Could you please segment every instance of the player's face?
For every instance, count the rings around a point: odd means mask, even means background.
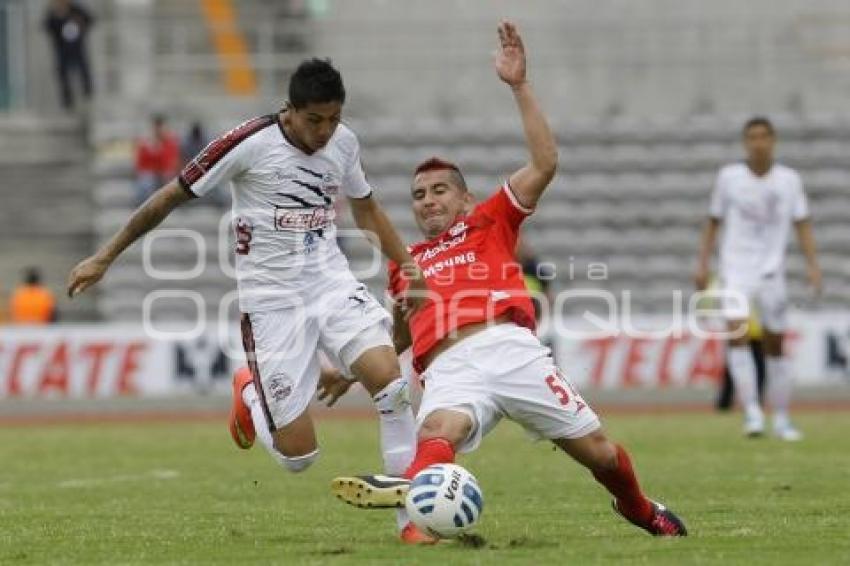
[[[299,109],[291,108],[290,121],[291,131],[297,139],[295,140],[311,152],[317,151],[324,147],[333,135],[340,121],[342,105],[339,101],[323,103],[310,103]]]
[[[744,134],[744,144],[747,155],[749,161],[763,163],[772,161],[775,144],[775,137],[768,128],[762,125],[755,125],[746,130]]]
[[[437,236],[447,229],[458,216],[467,211],[471,203],[471,194],[453,182],[451,173],[446,170],[436,170],[419,173],[414,179],[412,188],[413,210],[418,226],[424,235],[429,238]]]

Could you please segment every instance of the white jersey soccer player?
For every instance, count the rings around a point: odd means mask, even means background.
[[[235,373],[230,428],[234,442],[242,448],[251,448],[257,436],[269,453],[287,469],[296,472],[306,469],[319,454],[313,423],[306,409],[320,381],[319,348],[363,383],[373,398],[381,420],[381,442],[386,473],[401,474],[412,459],[415,439],[413,416],[389,332],[390,316],[353,275],[335,240],[334,203],[340,193],[349,199],[357,226],[376,235],[381,249],[390,259],[410,265],[408,273],[419,288],[424,287],[423,277],[376,200],[361,168],[358,139],[339,119],[345,95],[341,77],[328,61],[314,59],[303,62],[290,79],[288,105],[281,112],[251,119],[212,142],[182,170],[178,178],[160,189],[134,213],[127,225],[95,255],[76,266],[69,277],[69,292],[72,296],[98,281],[120,252],[188,199],[202,196],[220,184],[232,182],[234,229],[236,233],[236,267],[243,342],[250,371]],[[321,388],[335,398],[348,387],[338,373],[324,372]],[[400,527],[408,521],[400,515]]]
[[[772,124],[766,118],[753,118],[744,127],[744,140],[748,156],[748,162],[727,165],[720,170],[711,198],[709,222],[704,233],[696,280],[698,288],[704,289],[707,283],[708,265],[717,229],[722,222],[724,230],[719,249],[719,276],[722,287],[723,312],[730,328],[738,337],[730,340],[728,355],[729,370],[745,414],[744,430],[747,435],[760,436],[764,429],[764,416],[758,401],[755,364],[747,342],[746,324],[750,316],[751,301],[757,303],[765,331],[765,349],[769,399],[774,413],[774,433],[785,440],[797,440],[802,436],[791,424],[788,415],[792,385],[792,377],[782,350],[783,336],[786,330],[788,305],[785,276],[785,257],[791,225],[796,226],[808,264],[810,281],[819,293],[821,276],[817,263],[807,201],[800,176],[795,170],[773,161],[774,133]]]

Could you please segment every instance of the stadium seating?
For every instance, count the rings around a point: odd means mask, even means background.
[[[525,237],[541,258],[558,266],[558,288],[604,288],[616,292],[632,290],[632,307],[645,313],[670,310],[673,290],[680,289],[687,295],[692,289],[691,276],[701,226],[707,214],[708,198],[717,168],[739,156],[738,125],[728,119],[703,117],[689,121],[650,120],[559,125],[561,168],[536,215],[528,223]],[[362,137],[364,163],[385,207],[406,240],[417,239],[416,225],[409,210],[409,173],[418,162],[434,154],[458,161],[476,195],[484,196],[525,160],[526,152],[515,123],[509,120],[440,122],[432,119],[407,122],[384,119],[352,124]],[[800,169],[806,182],[826,279],[824,301],[828,305],[847,304],[850,288],[845,282],[850,272],[845,250],[850,249],[850,229],[846,224],[850,206],[845,193],[850,185],[850,121],[801,118],[778,117],[783,141],[779,147],[781,160]],[[194,229],[206,240],[206,267],[194,283],[150,280],[141,270],[142,245],[137,245],[104,282],[99,309],[105,318],[132,320],[141,317],[140,293],[162,288],[200,290],[207,301],[207,315],[216,316],[219,299],[235,285],[219,266],[219,232],[230,237],[220,209],[195,202],[168,219],[162,227]],[[95,167],[99,180],[92,198],[98,209],[95,225],[99,239],[107,237],[122,224],[130,212],[132,193],[127,174],[129,154],[107,143]],[[186,238],[170,238],[151,247],[151,261],[161,269],[191,269],[197,258],[196,244]],[[796,250],[789,260],[792,301],[799,302],[805,298],[805,268]],[[346,240],[345,248],[356,270],[369,264],[371,251],[363,241]],[[165,302],[153,308],[154,317],[173,319],[176,314],[196,308],[188,303],[179,307]],[[608,265],[608,281],[588,281],[586,264],[596,262]],[[382,274],[367,281],[378,293],[383,283]],[[353,226],[343,209],[340,225]]]

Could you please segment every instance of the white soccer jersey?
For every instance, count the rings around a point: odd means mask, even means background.
[[[358,139],[347,126],[340,124],[326,146],[313,154],[307,155],[287,141],[276,113],[247,121],[212,142],[184,168],[179,177],[180,184],[194,196],[202,196],[221,183],[232,182],[233,208],[233,226],[236,233],[236,266],[240,310],[246,313],[310,303],[323,291],[339,283],[354,281],[347,261],[337,246],[334,204],[339,191],[352,198],[368,198],[372,190],[366,179],[360,163]]]
[[[720,275],[726,279],[751,279],[776,274],[783,275],[785,255],[789,233],[792,223],[807,218],[809,214],[807,202],[800,176],[794,169],[775,163],[766,175],[757,177],[745,163],[737,163],[723,167],[719,172],[711,199],[710,212],[711,216],[724,222],[724,232],[720,248]]]

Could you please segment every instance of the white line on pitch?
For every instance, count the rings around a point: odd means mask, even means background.
[[[77,488],[94,487],[107,484],[147,480],[150,479],[163,480],[176,479],[180,474],[177,470],[160,469],[156,469],[140,474],[130,474],[116,475],[99,478],[83,478],[71,479],[58,482],[57,486],[61,488]]]

